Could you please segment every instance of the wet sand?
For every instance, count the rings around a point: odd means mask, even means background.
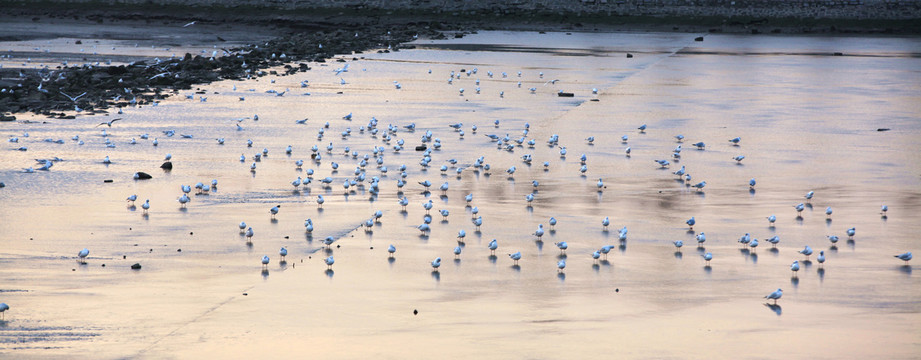
[[[893,255],[916,249],[919,226],[919,116],[918,41],[913,38],[707,35],[704,42],[692,41],[699,34],[482,32],[462,39],[418,42],[416,50],[363,55],[341,74],[332,71],[345,63],[311,64],[314,70],[295,76],[212,83],[192,100],[176,95],[155,107],[129,108],[111,128],[94,126],[117,115],[0,124],[5,135],[20,137],[19,143],[7,143],[0,161],[0,218],[4,219],[0,301],[12,306],[0,326],[0,352],[6,358],[67,358],[89,352],[100,358],[151,358],[254,357],[413,358],[422,357],[543,358],[609,356],[636,358],[862,357],[913,358],[919,351],[919,279]],[[342,184],[374,146],[383,146],[386,175],[371,163],[364,173],[381,178],[380,195],[371,196],[367,184],[346,194]],[[422,153],[412,150],[427,130],[443,143],[426,171],[418,165]],[[537,144],[501,151],[484,133],[520,138],[526,123]],[[177,201],[181,185],[213,180],[220,183],[209,195],[194,195],[184,210]],[[829,258],[821,268],[814,254],[793,279],[789,267],[805,244]],[[686,135],[680,160],[663,171],[651,160],[671,157],[677,133]],[[683,164],[706,187],[699,193],[670,174]],[[63,157],[50,171],[20,172],[37,158]],[[418,230],[429,198],[434,202],[431,234],[422,237]],[[471,193],[484,223],[476,232],[464,196]],[[296,193],[289,182],[315,168],[314,183]],[[799,220],[793,208],[810,189],[817,194]],[[756,250],[741,249],[736,241],[745,232],[763,242]],[[459,177],[437,169],[452,158],[466,168]],[[778,307],[768,307],[763,297],[777,288],[785,289]],[[377,209],[385,214],[369,233],[359,227]],[[604,245],[616,245],[605,261],[593,261],[591,253]],[[236,225],[245,220],[256,232],[249,246]],[[461,229],[467,232],[459,262],[451,254]],[[468,167],[481,155],[492,167],[490,174]],[[546,141],[554,133],[568,150],[565,158]],[[379,120],[377,136],[358,130],[373,117]],[[407,186],[398,190],[399,164],[407,165]],[[91,252],[86,265],[76,264],[76,253],[86,246]],[[158,170],[166,153],[173,154],[173,171]],[[398,128],[389,144],[382,141],[388,123]],[[705,250],[696,248],[695,232],[706,232]],[[320,147],[321,164],[309,161],[312,145]],[[450,71],[478,69],[448,83]],[[151,172],[152,180],[132,181],[135,171]],[[775,234],[782,239],[775,251],[763,240]],[[540,223],[548,230],[539,243],[532,234]],[[250,173],[253,154],[270,151]],[[494,258],[485,246],[492,238],[500,242]],[[517,251],[524,255],[517,268],[506,254]],[[329,235],[338,239],[328,252],[321,240]],[[337,259],[330,272],[322,261],[329,253]],[[580,176],[579,156],[585,153],[588,171]],[[303,223],[310,217],[317,229],[305,235]],[[435,184],[430,194],[416,183],[425,179]],[[708,268],[699,255],[704,251],[715,255]],[[444,260],[437,273],[428,264],[437,256]],[[287,263],[279,263],[278,248],[288,248]],[[683,222],[693,215],[698,220],[692,233]],[[317,181],[328,176],[336,179],[327,190]],[[618,241],[617,229],[628,227],[628,240]],[[135,207],[123,201],[130,193],[140,196]],[[396,139],[406,139],[406,149],[394,153]],[[145,198],[153,204],[147,216],[139,207]],[[531,179],[540,183],[530,207]],[[463,122],[463,137],[446,125]],[[404,195],[410,200],[404,213],[396,200]],[[273,221],[268,209],[280,203],[282,209]],[[105,148],[102,128],[117,147]],[[858,230],[852,242],[843,232],[852,226]],[[445,181],[451,186],[444,197],[436,188]],[[551,215],[560,222],[551,232],[546,224]],[[825,237],[834,234],[842,238],[834,248]],[[565,257],[553,244],[568,241]],[[331,123],[322,140],[316,137],[325,122]],[[387,245],[398,247],[393,260],[388,260]],[[607,232],[600,225],[606,215],[613,221]],[[555,266],[562,257],[568,262],[563,274]],[[594,185],[600,176],[607,186],[600,193]],[[878,212],[882,203],[891,208],[884,219]],[[830,221],[823,215],[826,205],[835,209]],[[258,259],[272,257],[266,273]],[[534,156],[530,167],[520,159],[525,153]],[[327,199],[320,210],[315,201],[319,193]],[[557,97],[559,90],[575,93],[573,98]],[[357,159],[343,153],[346,146],[360,155]],[[303,171],[295,170],[296,159],[305,159]],[[686,242],[677,254],[671,241]],[[774,228],[764,217],[777,214]],[[706,151],[690,145],[704,140]],[[443,222],[438,209],[451,211]],[[739,147],[726,141],[741,136]],[[401,127],[415,122],[414,133]],[[85,146],[69,139],[78,134]],[[748,179],[758,179],[753,193]],[[730,158],[745,155],[740,165]]]

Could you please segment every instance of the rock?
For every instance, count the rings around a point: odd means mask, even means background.
[[[144,172],[136,172],[134,175],[134,179],[139,180],[145,180],[150,179],[153,177],[149,174]]]
[[[629,53],[627,53],[626,56],[626,58],[633,58],[633,54]]]
[[[891,129],[889,128],[878,128],[877,131],[880,132],[888,131]],[[0,187],[2,187],[2,183],[0,183]]]
[[[171,162],[172,161],[165,161],[160,167],[161,169],[168,170],[172,170],[173,166]]]
[[[704,38],[701,36],[702,37],[697,37],[693,40],[695,41],[702,42]]]
[[[574,93],[562,92],[558,92],[558,97],[574,97]]]
[[[115,181],[112,179],[106,179],[105,178],[104,183],[112,183]]]
[[[0,122],[15,121],[16,119],[16,117],[11,115],[7,116],[8,115],[0,115]]]
[[[136,270],[138,270],[142,268],[142,266],[138,263],[134,263],[136,264],[131,265],[131,269]]]
[[[428,148],[427,147],[424,143],[423,145],[416,146],[415,149],[417,151],[424,151]]]

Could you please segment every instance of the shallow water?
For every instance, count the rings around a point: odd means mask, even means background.
[[[692,41],[698,34],[483,32],[460,39],[418,42],[416,50],[355,55],[348,72],[335,73],[344,63],[311,64],[313,70],[295,76],[210,84],[193,101],[177,95],[155,106],[125,109],[125,113],[37,123],[0,123],[4,134],[20,138],[0,154],[2,240],[0,301],[11,305],[0,325],[0,354],[16,358],[65,358],[86,350],[101,358],[305,357],[364,358],[472,357],[495,358],[583,358],[600,354],[634,358],[859,357],[911,358],[920,352],[919,276],[892,255],[915,250],[920,229],[921,42],[917,38],[707,35],[704,42]],[[345,194],[342,184],[374,146],[384,146],[385,175],[371,161],[365,175],[381,177],[380,194],[372,197],[366,184]],[[427,171],[418,164],[422,154],[412,149],[429,129],[442,143]],[[520,138],[526,123],[537,146],[500,150],[484,133]],[[180,185],[219,180],[218,188],[180,208]],[[789,266],[806,244],[829,258],[821,267],[814,254],[793,279]],[[297,158],[316,171],[313,183],[295,193],[289,182],[306,172],[294,169]],[[671,159],[677,133],[686,136],[680,161],[662,170],[652,159]],[[699,193],[671,175],[681,165],[707,186]],[[48,171],[20,172],[37,158],[63,157]],[[418,230],[429,198],[434,202],[431,234],[422,237]],[[471,192],[484,224],[476,232],[464,196]],[[742,249],[735,241],[746,232],[762,242],[756,250]],[[810,189],[817,193],[799,219],[793,208]],[[606,261],[594,262],[590,253],[607,244],[616,245]],[[763,297],[777,288],[785,289],[778,307],[767,307]],[[459,176],[437,170],[450,158],[466,169]],[[385,215],[368,233],[359,226],[378,209]],[[255,230],[250,246],[236,225],[243,220]],[[467,232],[459,261],[452,255],[461,228]],[[492,168],[490,174],[468,167],[481,155]],[[378,135],[358,130],[373,117],[379,120]],[[389,123],[400,129],[389,144],[381,141]],[[398,190],[399,164],[407,165],[407,186]],[[86,265],[77,264],[75,254],[86,246],[91,252]],[[478,73],[448,82],[450,72],[475,69]],[[252,156],[265,148],[269,152],[251,173]],[[167,153],[174,157],[171,173],[158,168]],[[506,254],[517,250],[524,255],[516,268]],[[151,172],[152,180],[132,181],[135,171]],[[705,249],[696,247],[695,232],[706,232]],[[548,230],[539,243],[532,234],[540,223]],[[555,133],[568,155],[546,142]],[[320,147],[321,163],[309,160],[312,145]],[[485,245],[493,238],[500,243],[494,258]],[[303,221],[311,218],[317,230],[305,235]],[[338,239],[330,251],[320,241],[329,235]],[[776,234],[782,239],[775,250],[764,240]],[[337,259],[330,272],[322,261],[329,253]],[[553,243],[561,240],[570,244],[564,257]],[[428,194],[416,183],[425,179],[435,184]],[[287,263],[279,263],[278,248],[288,248]],[[708,268],[699,255],[705,251],[715,256]],[[579,174],[581,153],[587,156],[586,175]],[[436,273],[428,263],[438,256],[444,260]],[[103,127],[117,148],[104,147]],[[410,199],[405,213],[396,201],[403,195]],[[446,125],[463,122],[463,137]],[[406,140],[405,150],[393,152],[396,139]],[[317,181],[328,176],[335,179],[327,190]],[[272,258],[265,273],[259,261],[264,254]],[[151,200],[149,215],[139,209],[145,198]],[[692,216],[698,220],[692,232],[683,222]],[[629,228],[627,241],[617,240],[621,227]],[[322,140],[316,135],[325,122],[331,123]],[[393,261],[388,259],[387,245],[398,247]],[[111,128],[95,125],[122,116]],[[138,193],[136,208],[123,200]],[[563,273],[555,266],[562,257],[568,263]],[[437,187],[446,181],[451,187],[444,196]],[[552,232],[547,223],[551,216],[560,221]],[[852,226],[858,230],[852,241],[844,233]],[[825,235],[842,237],[833,248]],[[606,232],[600,222],[606,215],[612,220]],[[823,215],[826,205],[835,209],[829,220]],[[879,216],[882,204],[889,205],[888,217]],[[521,161],[525,153],[534,156],[530,166]],[[600,193],[595,185],[599,177],[607,186]],[[281,204],[273,221],[268,208]],[[678,253],[671,241],[686,242]],[[764,217],[778,215],[773,228]],[[451,211],[445,222],[436,211]],[[359,158],[343,154],[347,145]],[[741,136],[739,147],[726,140]],[[705,151],[690,145],[705,141]],[[414,133],[401,127],[415,122]],[[69,139],[78,134],[85,146]]]

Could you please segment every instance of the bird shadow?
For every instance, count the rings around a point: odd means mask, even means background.
[[[906,264],[898,267],[898,270],[904,274],[909,275],[911,275],[912,271],[912,267],[911,266]]]
[[[626,251],[627,247],[626,242],[622,241],[618,247],[618,250],[622,253],[624,253]]]
[[[712,267],[709,265],[705,265],[704,268],[704,272],[708,274],[708,275],[712,274]]]
[[[325,273],[325,275],[331,279],[334,277],[334,270],[330,269],[326,269],[324,273]]]
[[[791,285],[795,288],[797,288],[799,283],[799,279],[798,276],[794,276],[796,275],[792,276],[791,277]]]
[[[826,227],[829,227],[832,223],[832,219],[830,218],[826,218],[825,221]]]
[[[267,269],[263,269],[261,272],[261,276],[265,279],[267,279],[269,275],[269,270]]]
[[[689,228],[686,232],[686,234],[693,235],[695,234],[695,231],[694,230]]]
[[[821,284],[822,281],[823,282],[825,274],[825,270],[824,267],[820,267],[817,271],[818,276]]]
[[[562,253],[556,257],[558,258],[556,259],[563,260],[567,259],[567,255],[566,253]]]
[[[493,264],[495,264],[497,260],[497,256],[495,255],[490,255],[488,258],[489,262]]]
[[[560,281],[563,282],[566,280],[566,274],[563,272],[558,272],[557,276]]]
[[[758,254],[756,253],[751,253],[749,256],[753,263],[756,264],[757,264],[758,258]]]
[[[389,257],[387,261],[388,261],[388,263],[392,268],[392,264],[393,265],[395,261],[395,257],[391,256],[392,257]]]
[[[779,249],[775,247],[773,247],[769,249],[768,252],[769,252],[776,256],[775,257],[779,255]]]
[[[510,268],[515,271],[520,273],[521,269],[520,265],[516,264],[515,264],[510,267]]]
[[[777,315],[777,316],[781,316],[782,314],[782,307],[779,305],[775,304],[765,303],[764,305],[767,307]]]
[[[754,188],[750,188],[749,192],[750,196],[754,196],[756,194],[756,190]]]
[[[437,282],[440,282],[441,273],[437,270],[433,270],[431,273],[432,278]]]
[[[596,263],[594,264],[592,264],[592,268],[597,274],[600,270],[600,265]]]
[[[683,258],[683,253],[680,251],[675,251],[674,253],[674,257],[679,260]]]
[[[461,264],[461,259],[459,258],[455,258],[453,261],[455,265],[459,267]]]
[[[812,266],[812,262],[808,259],[801,262],[802,263],[804,268],[807,269],[808,269]]]

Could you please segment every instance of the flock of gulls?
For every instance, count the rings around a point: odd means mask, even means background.
[[[552,161],[537,159],[531,152],[538,146],[547,146],[558,151],[561,159],[571,156],[564,141],[592,145],[596,140],[594,135],[579,139],[563,139],[555,133],[543,141],[531,136],[529,123],[515,130],[504,129],[501,120],[490,120],[485,124],[445,123],[442,130],[417,128],[415,123],[386,124],[373,117],[357,127],[352,112],[335,121],[337,129],[328,121],[318,127],[314,144],[305,151],[289,145],[282,150],[291,162],[291,190],[309,195],[308,200],[321,209],[329,196],[336,196],[335,188],[339,188],[345,196],[361,191],[375,198],[383,193],[395,193],[401,213],[420,212],[422,222],[416,227],[422,237],[431,236],[433,217],[441,216],[442,221],[456,216],[446,209],[436,209],[436,205],[429,197],[433,191],[447,197],[452,188],[451,181],[432,181],[425,176],[446,180],[455,177],[457,182],[477,181],[463,175],[470,172],[487,175],[494,173],[514,179],[519,166],[529,167],[534,163],[548,172]],[[482,138],[500,152],[516,153],[519,164],[491,164],[485,155],[469,159],[444,158],[441,154],[443,138]],[[130,194],[125,200],[133,206],[138,201],[145,217],[149,212],[191,206],[195,194],[206,194],[218,188],[218,179],[193,184],[175,184],[179,190],[174,204]],[[666,168],[690,191],[704,192],[708,182],[700,179],[692,180],[691,163],[672,169],[681,159],[685,136],[674,134],[675,148],[660,150],[670,155],[654,161],[649,167]],[[270,151],[267,147],[259,150],[251,139],[241,146],[252,154],[227,155],[228,161],[238,161],[242,172],[257,172]],[[492,239],[485,248],[492,257],[501,248],[506,251],[508,261],[517,267],[524,257],[522,251],[511,244],[517,242]],[[472,81],[476,95],[482,92],[478,69],[452,71],[445,80],[450,85]],[[160,135],[141,134],[127,142],[134,146],[145,140],[151,146],[176,138],[193,138],[169,129]],[[472,226],[478,234],[484,221],[475,202],[479,194],[462,194]],[[755,251],[758,246],[777,247],[780,241],[778,236],[758,240],[747,233],[738,239],[739,246]],[[107,131],[116,131],[125,117],[98,123],[107,148],[118,146]],[[720,255],[703,249],[708,236],[703,231],[694,233],[705,268]],[[528,235],[536,242],[542,242],[544,234],[555,229],[558,219],[551,217]],[[800,219],[817,195],[810,190],[789,211]],[[466,230],[460,229],[456,236],[457,246],[445,249],[446,256],[461,257],[465,250]],[[243,221],[226,225],[239,227],[240,236],[250,245],[257,236],[257,229]],[[333,246],[340,238],[329,236],[321,240],[328,256],[323,261],[328,271],[334,266]],[[36,159],[37,166],[23,168],[23,172],[52,171],[53,164],[65,160],[58,158]],[[369,149],[350,148],[348,139],[356,136],[369,137],[381,143]],[[356,226],[369,232],[383,221],[384,213],[380,209]],[[600,262],[618,245],[602,245],[585,257],[585,261]],[[555,269],[562,274],[567,268],[568,241],[554,242],[561,254]],[[388,161],[388,152],[417,154],[413,164],[400,164]],[[538,181],[529,179],[533,191],[520,200],[524,206],[531,207],[541,186]],[[27,147],[19,144],[29,138],[29,133],[9,137],[8,141],[20,151],[28,151]],[[266,272],[274,254],[264,254],[253,261]],[[585,177],[589,167],[589,159],[582,153],[577,176]],[[281,204],[266,208],[264,216],[272,219],[285,208]],[[598,217],[598,230],[607,233],[612,222],[609,217]],[[260,119],[258,115],[241,119],[235,124],[237,132],[243,130],[242,122],[248,120],[256,127]],[[783,290],[779,288],[763,297],[775,304],[783,295]],[[789,267],[794,279],[801,268],[801,259],[794,259]],[[628,228],[615,229],[620,244],[627,242]],[[618,139],[624,146],[624,154],[630,157],[629,135],[624,135]],[[78,251],[77,261],[85,264],[90,253],[88,248]],[[815,253],[811,246],[798,251],[807,262]],[[442,257],[436,257],[428,264],[436,274],[442,264]],[[305,219],[304,231],[310,235],[315,229],[313,219]],[[742,138],[728,139],[728,146],[741,150]],[[711,145],[698,141],[690,145],[698,151],[705,151]],[[390,243],[387,249],[388,259],[397,256],[398,247]],[[912,259],[912,252],[905,252],[894,257],[906,263]],[[694,216],[684,222],[691,233],[698,224]],[[821,267],[829,259],[823,250],[815,257]],[[766,222],[773,228],[778,215],[765,213]],[[662,240],[671,242],[678,252],[685,245],[683,240]],[[168,171],[172,166],[172,156],[167,154],[162,167]],[[136,182],[148,179],[151,175],[140,172],[133,175]],[[607,188],[604,178],[598,178],[596,185],[599,192]],[[509,73],[490,73],[486,77],[508,79]],[[277,255],[284,262],[289,250],[282,246]],[[529,83],[543,83],[544,74],[539,72]],[[643,124],[634,129],[641,133],[656,130]],[[335,69],[337,77],[349,72],[349,66]],[[80,146],[85,144],[80,135],[74,135],[71,140]],[[225,145],[224,137],[217,137],[214,146],[218,148]],[[856,228],[849,228],[846,235],[849,240],[856,236]],[[746,156],[740,154],[726,161],[743,162]],[[538,91],[536,87],[523,88],[520,80],[516,86],[531,93]],[[839,236],[831,235],[827,238],[833,247],[839,240]],[[308,125],[308,119],[293,120],[295,126]],[[746,185],[753,190],[758,183],[753,177]],[[312,187],[322,189],[323,194],[310,195]],[[10,308],[6,303],[0,303],[0,315]],[[882,205],[880,215],[885,218],[889,207]],[[394,80],[395,90],[400,91],[405,86]],[[411,168],[419,169],[421,175],[410,176]],[[829,219],[834,211],[828,206],[824,212]],[[113,161],[107,156],[99,162],[108,164]],[[458,88],[457,96],[465,96],[464,88]],[[45,139],[41,141],[63,143],[63,140]],[[520,135],[511,136],[506,131],[518,131]],[[549,80],[545,84],[556,84],[558,80]],[[421,192],[423,201],[414,197]],[[310,85],[304,80],[301,87]]]

